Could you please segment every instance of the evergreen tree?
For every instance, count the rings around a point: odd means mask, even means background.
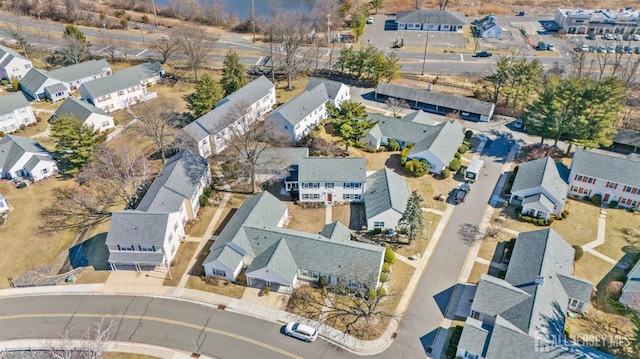
[[[424,229],[424,222],[422,210],[423,202],[422,196],[415,190],[413,190],[407,202],[406,208],[398,223],[399,227],[407,229],[410,243],[423,233]]]
[[[51,125],[51,136],[56,142],[55,150],[61,170],[66,174],[72,174],[76,173],[90,162],[92,161],[95,147],[105,141],[106,137],[98,132],[84,125],[74,117],[60,116],[55,119]]]
[[[224,97],[222,87],[209,74],[204,73],[196,83],[194,92],[185,96],[185,100],[187,101],[187,107],[195,118],[198,118],[212,110],[217,102],[221,100]]]
[[[227,96],[241,88],[247,83],[244,66],[241,64],[239,56],[235,51],[231,50],[227,54],[224,59],[221,83],[222,88],[224,91],[225,96]]]
[[[333,129],[334,133],[341,137],[341,142],[345,144],[347,151],[350,146],[359,146],[363,144],[361,140],[365,135],[365,131],[370,128],[373,127],[374,123],[367,119],[364,105],[360,103],[352,101],[346,101],[341,104],[340,110],[330,104],[327,106],[329,115],[333,120]]]

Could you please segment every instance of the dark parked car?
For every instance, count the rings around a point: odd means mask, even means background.
[[[482,52],[477,52],[475,55],[475,57],[491,57],[493,53],[485,51],[480,51]]]
[[[634,51],[636,54],[640,54],[640,47],[635,47]]]

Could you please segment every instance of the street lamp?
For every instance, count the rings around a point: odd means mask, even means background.
[[[425,72],[426,57],[427,53],[428,45],[430,34],[430,25],[431,15],[426,15],[428,21],[427,24],[427,32],[424,51],[422,68],[421,75],[424,76]]]

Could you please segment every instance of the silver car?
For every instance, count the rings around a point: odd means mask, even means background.
[[[313,342],[317,337],[317,329],[307,325],[300,323],[296,322],[292,322],[287,324],[285,328],[285,332],[287,336],[291,336],[308,342]]]

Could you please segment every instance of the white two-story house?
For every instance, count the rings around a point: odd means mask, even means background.
[[[366,162],[364,158],[337,158],[307,157],[300,160],[297,165],[292,166],[290,174],[285,180],[285,189],[299,192],[299,202],[322,202],[328,205],[338,202],[359,202],[363,200],[367,182],[366,173]]]
[[[22,79],[32,67],[32,62],[10,48],[0,45],[0,79],[5,79],[10,80],[13,78]]]
[[[99,131],[107,130],[115,127],[113,116],[94,106],[86,101],[80,100],[69,96],[56,110],[50,121],[61,116],[68,116],[76,119],[86,126]]]
[[[581,150],[577,150],[574,154],[571,165],[571,172],[569,176],[569,196],[579,197],[600,195],[603,203],[610,204],[614,201],[618,206],[630,208],[640,206],[640,158],[633,154],[624,158]]]
[[[101,78],[106,76],[111,75],[112,71],[111,67],[107,61],[103,59],[98,60],[91,60],[47,72],[48,76],[55,78],[63,82],[71,90],[78,88],[81,84]]]
[[[185,148],[169,159],[146,192],[135,210],[116,212],[112,217],[106,244],[110,253],[108,260],[113,271],[120,266],[133,266],[138,271],[150,266],[168,267],[185,234],[184,226],[187,220],[194,219],[200,207],[199,198],[211,182],[210,168],[207,160]]]
[[[275,86],[263,75],[216,103],[214,109],[184,127],[182,133],[191,143],[191,148],[205,158],[214,154],[218,154],[226,148],[229,140],[234,136],[231,126],[237,126],[236,129],[244,128],[263,118],[273,107],[276,103]]]
[[[20,91],[6,96],[0,96],[0,130],[6,134],[10,133],[19,129],[21,125],[28,125],[36,122],[36,118],[34,113],[26,98]]]
[[[272,131],[271,135],[275,137],[280,137],[292,143],[296,143],[303,138],[318,125],[321,121],[327,117],[326,104],[329,99],[325,86],[320,84],[312,89],[305,91],[279,107],[268,116],[265,121]]]
[[[157,63],[145,63],[115,72],[111,75],[102,77],[82,84],[79,89],[82,99],[87,101],[106,112],[111,112],[129,107],[138,103],[144,102],[157,97],[157,93],[148,91],[147,85],[158,83],[164,74],[164,70],[161,64]]]

